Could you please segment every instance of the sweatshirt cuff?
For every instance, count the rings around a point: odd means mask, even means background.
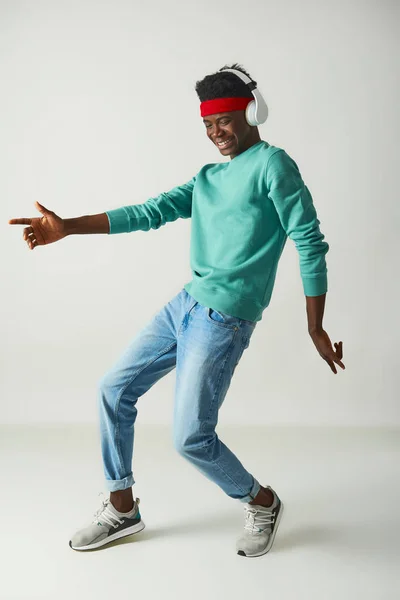
[[[310,297],[322,295],[326,293],[328,289],[327,280],[327,274],[316,277],[303,277],[302,279],[304,292],[305,296],[310,296]]]
[[[129,228],[130,224],[128,216],[126,212],[123,208],[119,208],[111,211],[106,211],[110,226],[109,234],[116,234],[120,233],[129,232]]]

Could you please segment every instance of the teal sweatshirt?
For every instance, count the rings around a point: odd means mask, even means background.
[[[327,271],[325,255],[330,247],[322,234],[310,191],[304,183],[296,163],[283,149],[260,141],[228,162],[207,164],[189,181],[141,204],[130,205],[107,211],[110,227],[110,234],[157,229],[168,222],[191,217],[190,265],[193,279],[183,286],[200,304],[250,321],[260,321],[264,309],[269,305],[276,276],[278,263],[288,236],[294,241],[299,255],[300,272],[305,296],[318,296],[327,292]]]

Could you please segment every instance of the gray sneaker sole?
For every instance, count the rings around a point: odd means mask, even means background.
[[[73,549],[79,551],[90,550],[98,548],[108,544],[113,541],[142,531],[145,527],[145,523],[141,520],[140,522],[130,527],[128,527],[108,536],[101,541],[84,546],[78,546],[80,547],[73,546],[71,541],[69,541],[69,546]]]

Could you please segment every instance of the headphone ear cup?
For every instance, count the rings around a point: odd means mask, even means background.
[[[258,123],[255,116],[256,110],[256,101],[254,100],[247,105],[245,113],[246,120],[249,125],[253,126],[257,126],[259,124]]]

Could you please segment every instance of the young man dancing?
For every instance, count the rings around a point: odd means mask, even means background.
[[[335,362],[344,370],[342,342],[333,346],[322,326],[327,282],[325,255],[329,248],[320,229],[312,198],[293,159],[282,149],[261,140],[257,125],[267,118],[256,83],[240,65],[226,66],[195,84],[206,134],[222,156],[230,156],[230,161],[207,164],[188,182],[141,204],[126,206],[95,215],[64,220],[37,202],[42,218],[10,220],[10,224],[26,224],[23,236],[30,248],[51,243],[69,235],[101,233],[115,234],[156,229],[179,218],[192,218],[190,255],[192,278],[171,301],[166,304],[136,336],[117,362],[100,380],[98,392],[101,447],[106,487],[110,494],[96,513],[93,521],[74,535],[68,544],[75,550],[89,550],[142,530],[144,526],[139,509],[139,498],[134,499],[132,464],[137,401],[162,377],[176,368],[176,385],[174,411],[174,445],[177,451],[230,497],[244,503],[245,527],[235,547],[238,555],[250,557],[263,555],[271,549],[283,509],[282,502],[273,487],[261,485],[217,435],[218,412],[224,400],[236,367],[265,309],[270,302],[279,260],[288,236],[294,241],[299,253],[301,277],[305,294],[309,333],[320,355],[336,375]]]

